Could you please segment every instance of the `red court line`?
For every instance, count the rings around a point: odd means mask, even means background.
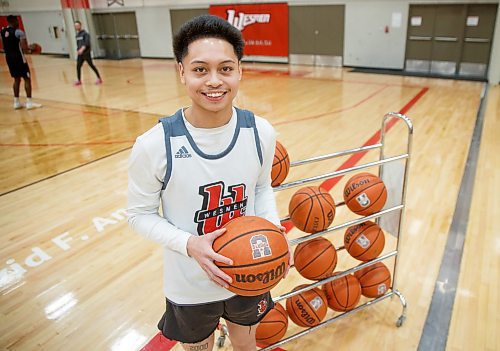
[[[288,124],[305,121],[308,120],[320,118],[325,116],[342,112],[350,110],[357,107],[362,104],[369,100],[384,90],[389,86],[385,85],[379,89],[365,98],[363,99],[351,106],[346,107],[336,110],[323,113],[316,115],[305,117],[300,119],[296,119],[287,121],[278,122],[273,124],[274,126]]]
[[[148,342],[140,351],[168,351],[175,346],[176,342],[165,338],[159,333]],[[405,114],[429,89],[428,87],[423,87],[398,113]],[[342,164],[337,170],[348,168],[354,166],[367,152],[366,150],[365,152],[352,155],[349,159]],[[339,176],[325,181],[320,185],[329,191],[338,183],[343,176]],[[376,143],[380,138],[380,129],[362,145],[365,146]],[[386,125],[386,131],[389,131],[397,122],[399,119],[392,118]],[[289,221],[282,224],[286,227],[288,233],[293,227],[293,223]],[[286,351],[280,347],[273,349],[273,351]]]
[[[166,338],[159,332],[159,333],[154,336],[140,351],[167,351],[174,347],[175,346],[177,342]]]
[[[365,151],[358,153],[352,155],[339,167],[335,170],[337,171],[345,169],[352,167],[358,163],[369,151]],[[428,87],[423,87],[398,113],[405,114],[429,89]],[[328,179],[322,182],[320,186],[329,191],[345,176],[343,175]],[[371,145],[377,143],[380,139],[381,131],[379,130],[371,136],[362,146],[366,146]],[[396,118],[393,118],[387,122],[385,130],[387,132],[400,120]],[[288,233],[294,226],[291,221],[287,221],[282,223]]]

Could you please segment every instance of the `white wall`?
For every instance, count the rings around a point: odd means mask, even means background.
[[[408,3],[389,1],[367,1],[363,2],[351,2],[346,4],[345,11],[344,56],[344,65],[349,66],[382,68],[395,69],[402,69],[404,65],[407,25],[407,20],[409,9]],[[387,26],[388,33],[385,32]]]
[[[146,57],[164,57],[173,58],[172,39],[170,13],[170,9],[167,7],[149,7],[136,9],[136,17],[139,37],[139,41],[141,56]]]
[[[495,29],[492,48],[490,59],[490,64],[488,74],[488,79],[490,84],[500,84],[500,5],[497,10],[497,13]]]
[[[410,3],[498,3],[500,0],[444,0],[438,1],[423,0],[288,0],[288,5],[346,4],[344,52],[344,65],[403,69],[406,43],[407,19]],[[107,6],[107,0],[90,0],[91,12],[136,11],[140,41],[141,55],[148,57],[173,57],[170,18],[170,8],[205,8],[212,4],[249,3],[249,0],[124,0],[124,7],[115,4],[110,7]],[[51,37],[47,26],[55,22],[54,14],[72,10],[62,10],[60,0],[0,0],[0,13],[4,15],[13,13],[22,15],[29,40],[41,44],[45,52],[64,53],[71,53],[74,36],[68,28],[66,41],[57,42]],[[498,82],[500,73],[500,12],[497,16],[497,22],[489,72],[490,81]],[[392,13],[402,13],[401,27],[397,28],[391,26]],[[283,0],[258,0],[252,2],[283,2]],[[384,34],[385,25],[389,25],[389,33]],[[40,20],[34,12],[39,12],[41,16]]]
[[[4,14],[17,13],[25,11],[54,11],[61,10],[61,0],[5,0],[0,2],[0,13]]]
[[[62,11],[50,11],[48,12],[22,12],[22,18],[27,37],[28,43],[39,43],[42,47],[43,53],[68,54],[68,48]],[[58,34],[58,38],[55,37],[54,28],[56,25],[59,29]]]

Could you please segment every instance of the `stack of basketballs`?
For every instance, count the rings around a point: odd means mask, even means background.
[[[278,342],[285,335],[288,325],[288,317],[296,324],[302,327],[312,327],[318,325],[326,316],[327,306],[338,312],[346,312],[356,307],[362,295],[369,298],[375,298],[384,294],[391,285],[391,277],[389,269],[381,261],[332,281],[322,285],[286,299],[286,309],[279,303],[266,315],[257,328],[256,337],[259,344],[268,345]],[[336,210],[335,202],[328,191],[318,186],[307,186],[296,191],[289,203],[289,216],[294,225],[300,230],[307,233],[316,233],[327,229],[333,222]],[[327,239],[321,236],[298,244],[294,251],[295,268],[306,279],[318,281],[340,273],[335,271],[338,259],[336,247]],[[379,211],[384,207],[387,197],[387,190],[381,179],[372,174],[364,172],[353,175],[347,182],[344,188],[344,201],[349,210],[361,216],[368,216]],[[363,263],[374,259],[380,255],[384,248],[385,242],[384,231],[373,221],[366,221],[347,228],[344,235],[344,247],[351,256]],[[288,153],[281,143],[277,142],[271,177],[273,186],[278,186],[283,182],[288,174],[290,163]],[[303,288],[308,285],[299,285],[293,291]]]

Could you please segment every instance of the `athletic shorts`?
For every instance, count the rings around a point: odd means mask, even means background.
[[[169,339],[191,344],[200,342],[208,338],[217,328],[221,317],[233,323],[245,326],[251,326],[257,324],[274,306],[270,293],[268,292],[258,296],[249,297],[237,295],[227,300],[204,304],[194,305],[177,305],[166,299],[166,310],[163,316],[159,322],[158,327],[162,334]]]
[[[29,67],[27,63],[21,61],[7,60],[7,62],[11,76],[11,77],[16,78],[21,77],[25,78],[29,78],[30,76],[30,72]]]

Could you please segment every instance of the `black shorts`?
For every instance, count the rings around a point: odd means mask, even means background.
[[[159,329],[165,337],[184,343],[197,343],[206,339],[215,331],[218,326],[221,317],[230,322],[241,325],[248,326],[257,324],[274,306],[270,293],[268,292],[258,296],[249,297],[245,296],[235,296],[227,300],[204,304],[194,305],[175,305],[166,298],[166,310],[158,325]]]
[[[30,72],[28,64],[24,62],[21,60],[7,60],[7,62],[11,76],[11,77],[16,78],[22,77],[25,78],[29,78],[30,76]]]

